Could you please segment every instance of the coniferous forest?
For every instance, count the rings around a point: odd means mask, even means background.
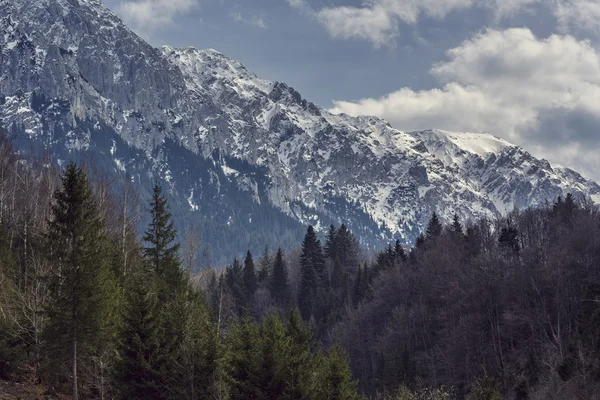
[[[43,157],[28,159],[15,152],[8,137],[0,137],[0,398],[129,399],[370,399],[395,400],[600,399],[600,212],[591,202],[568,195],[539,208],[516,211],[495,220],[462,221],[458,218],[444,226],[435,213],[413,249],[396,242],[379,252],[362,247],[350,228],[338,222],[323,232],[308,226],[304,240],[294,249],[265,249],[260,255],[241,249],[225,269],[204,265],[206,247],[197,233],[176,231],[163,187],[157,182],[150,202],[145,205],[127,179],[116,180],[83,164],[67,163],[59,169]]]

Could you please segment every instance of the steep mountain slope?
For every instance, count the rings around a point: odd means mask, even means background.
[[[218,259],[248,247],[255,249],[263,245],[291,244],[302,235],[302,224],[312,223],[320,227],[345,220],[365,243],[375,245],[396,235],[408,242],[414,239],[435,209],[447,220],[457,211],[464,219],[499,213],[515,208],[542,203],[568,191],[600,198],[600,187],[570,169],[552,167],[547,161],[536,159],[522,149],[491,136],[438,131],[404,132],[393,129],[388,123],[378,118],[334,115],[303,99],[296,91],[283,83],[261,80],[237,62],[213,50],[153,48],[129,30],[99,0],[0,0],[0,125],[13,134],[22,150],[50,150],[58,161],[86,156],[111,173],[128,174],[146,193],[153,179],[166,180],[177,216],[193,225],[201,225],[206,239],[213,245]]]

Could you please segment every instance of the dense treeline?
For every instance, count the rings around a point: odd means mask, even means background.
[[[403,400],[595,399],[600,397],[600,213],[592,203],[577,201],[570,195],[544,207],[511,213],[507,218],[464,224],[457,217],[446,227],[435,214],[412,250],[396,242],[378,254],[367,253],[346,225],[330,226],[323,235],[310,226],[300,246],[287,252],[282,249],[232,259],[228,268],[198,268],[206,263],[201,238],[193,231],[185,232],[180,242],[163,189],[157,183],[149,205],[142,204],[128,180],[111,180],[99,171],[69,163],[59,172],[48,159],[27,160],[13,152],[10,141],[0,135],[0,379],[22,380],[45,387],[49,394],[67,393],[74,398],[169,399],[370,399]]]
[[[114,192],[126,185],[96,179],[91,183],[90,174],[72,162],[59,174],[49,166],[20,158],[13,150],[9,141],[2,137],[0,168],[0,378],[28,380],[48,388],[48,395],[67,393],[73,398],[170,399],[243,399],[247,398],[332,399],[358,399],[356,383],[352,381],[344,350],[336,346],[326,351],[319,350],[308,327],[293,308],[286,306],[258,319],[245,318],[223,324],[217,323],[202,291],[193,288],[181,256],[191,250],[180,250],[169,206],[160,186],[156,184],[148,211],[150,221],[141,240],[136,237],[135,195],[119,201]],[[280,266],[262,278],[273,282],[273,289],[279,274],[286,283],[286,269],[281,250],[276,260]],[[252,277],[245,271],[246,282],[257,278],[252,270]],[[284,285],[280,293],[288,295]]]

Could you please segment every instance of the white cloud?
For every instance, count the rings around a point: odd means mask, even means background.
[[[416,91],[406,87],[381,98],[365,99],[355,102],[335,101],[333,111],[356,115],[375,115],[386,119],[399,129],[414,130],[436,127],[451,130],[489,132],[530,148],[563,164],[577,165],[581,170],[589,172],[600,166],[600,157],[595,154],[600,133],[600,54],[586,41],[579,41],[570,35],[553,35],[545,39],[537,39],[529,29],[509,29],[504,31],[488,30],[448,51],[449,60],[435,65],[430,71],[440,82],[440,88]]]
[[[600,0],[366,0],[361,7],[347,6],[335,6],[313,10],[305,0],[286,0],[290,6],[308,13],[318,20],[334,38],[367,40],[377,47],[387,44],[393,44],[392,39],[398,34],[401,24],[415,24],[424,17],[442,19],[453,11],[469,9],[474,7],[485,8],[491,11],[496,19],[506,18],[529,9],[535,5],[548,7],[555,16],[559,25],[563,31],[567,31],[573,27],[593,32],[600,33]]]
[[[191,10],[198,5],[198,0],[133,0],[125,2],[119,6],[119,13],[126,21],[142,31],[147,31],[172,25],[175,18]]]
[[[267,26],[263,19],[263,18],[254,15],[249,17],[244,16],[241,12],[235,12],[228,15],[236,22],[253,26],[262,29],[267,29]]]
[[[562,30],[568,30],[572,27],[575,26],[594,33],[600,33],[600,1],[596,0],[557,0],[555,6],[554,13]]]
[[[367,40],[378,46],[388,43],[397,33],[401,23],[414,24],[423,15],[435,18],[443,18],[452,10],[470,7],[477,0],[371,0],[365,7],[352,7],[344,6],[324,8],[314,12],[314,16],[328,31],[333,37],[347,39],[354,38]],[[296,7],[306,7],[301,0],[287,0],[290,4]]]

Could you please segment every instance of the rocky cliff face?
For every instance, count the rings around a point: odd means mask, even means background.
[[[101,166],[116,173],[127,173],[145,191],[155,178],[166,181],[178,215],[204,227],[206,237],[222,255],[283,240],[290,244],[301,236],[302,224],[324,225],[345,220],[364,241],[371,244],[398,236],[409,242],[416,236],[435,209],[447,220],[456,212],[464,218],[491,216],[520,207],[541,204],[567,192],[589,195],[600,201],[600,186],[569,169],[552,167],[547,161],[536,159],[522,149],[492,136],[439,131],[405,132],[393,129],[387,122],[376,118],[333,115],[302,98],[294,89],[282,83],[261,80],[238,63],[214,50],[153,48],[129,30],[99,0],[0,0],[0,121],[3,128],[15,134],[22,148],[50,149],[59,162],[79,154],[93,153]],[[236,235],[237,240],[227,240],[228,235]]]

